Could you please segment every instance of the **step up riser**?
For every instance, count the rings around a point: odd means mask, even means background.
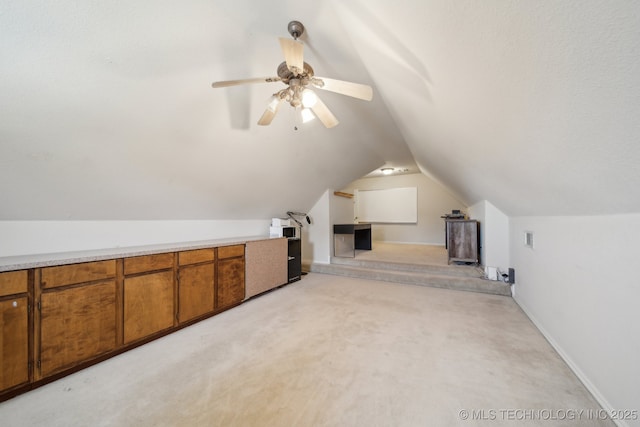
[[[350,258],[345,258],[333,257],[331,260],[331,265],[338,265],[379,270],[402,271],[416,272],[428,274],[437,274],[457,276],[468,277],[482,277],[481,271],[474,267],[454,265],[450,266],[423,265],[417,264],[409,264],[393,262],[358,260]]]
[[[470,291],[500,295],[511,296],[510,285],[501,282],[491,281],[478,278],[449,275],[425,274],[412,271],[406,272],[365,268],[331,264],[312,264],[309,269],[313,272],[365,279],[417,285],[465,291]]]

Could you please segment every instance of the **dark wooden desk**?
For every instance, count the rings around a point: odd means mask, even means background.
[[[334,256],[339,257],[355,257],[355,250],[372,250],[371,235],[371,223],[361,223],[359,224],[334,224]]]

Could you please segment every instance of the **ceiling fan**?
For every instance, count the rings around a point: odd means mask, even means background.
[[[287,87],[273,94],[264,113],[258,121],[258,125],[269,125],[274,118],[281,104],[287,102],[296,109],[303,122],[311,120],[316,116],[328,129],[336,126],[339,122],[324,103],[319,98],[311,88],[317,88],[368,101],[372,100],[373,92],[370,86],[322,77],[315,76],[313,68],[303,60],[303,44],[297,40],[304,32],[304,25],[297,21],[291,21],[287,28],[293,39],[279,38],[280,44],[285,60],[277,68],[278,77],[255,78],[213,82],[212,87],[217,88],[256,83],[283,82]]]

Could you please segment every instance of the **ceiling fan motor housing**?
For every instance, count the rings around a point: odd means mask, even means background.
[[[309,79],[314,76],[314,71],[312,67],[308,63],[304,62],[303,72],[296,77],[293,72],[289,69],[286,62],[282,62],[278,67],[277,72],[278,76],[279,76],[283,83],[288,84],[290,79],[297,78],[302,79],[306,78]]]

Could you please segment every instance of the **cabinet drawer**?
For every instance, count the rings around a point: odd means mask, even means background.
[[[25,293],[27,292],[28,284],[28,270],[21,270],[19,271],[15,271],[0,273],[0,297],[14,294]]]
[[[69,265],[41,268],[41,283],[43,288],[50,288],[93,281],[111,278],[115,277],[116,273],[116,260],[108,260],[106,261],[92,262]]]
[[[127,275],[145,272],[167,269],[173,267],[174,257],[174,253],[167,253],[125,258],[124,261],[124,274]]]
[[[232,246],[224,246],[218,248],[218,256],[220,259],[236,257],[243,256],[244,254],[244,249],[245,249],[244,245],[234,245]]]
[[[214,248],[203,249],[179,252],[178,255],[178,259],[179,265],[183,265],[194,264],[202,262],[212,261],[215,259]]]

